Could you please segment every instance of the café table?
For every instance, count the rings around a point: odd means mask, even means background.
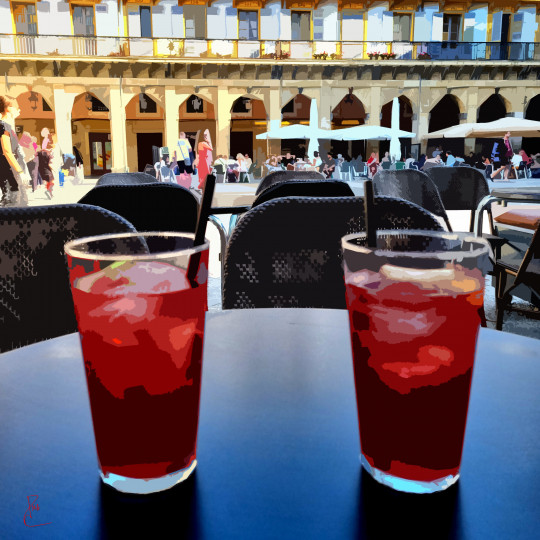
[[[522,203],[540,203],[540,187],[529,186],[531,187],[509,188],[502,188],[494,189],[485,197],[481,200],[475,212],[475,222],[474,231],[477,236],[479,232],[483,230],[483,211],[487,208],[494,202],[505,202]]]
[[[100,481],[78,333],[28,346],[0,355],[0,537],[5,538],[128,538],[132,537],[228,539],[324,539],[385,538],[536,539],[540,528],[540,393],[540,348],[537,340],[487,329],[480,330],[460,480],[446,491],[431,495],[412,495],[396,492],[375,482],[360,468],[359,441],[347,313],[343,310],[301,309],[259,309],[216,312],[207,315],[196,471],[187,481],[165,492],[144,496],[124,495],[104,485]]]

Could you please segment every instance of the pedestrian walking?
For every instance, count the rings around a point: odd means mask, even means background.
[[[203,141],[199,142],[197,150],[198,154],[196,160],[196,167],[198,171],[199,181],[198,189],[204,189],[206,178],[212,169],[213,158],[212,155],[213,149],[209,130],[205,128],[203,136]]]

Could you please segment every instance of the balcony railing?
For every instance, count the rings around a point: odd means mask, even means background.
[[[540,60],[540,43],[456,42],[378,42],[356,41],[312,41],[230,40],[155,38],[64,36],[0,34],[0,54],[8,55],[73,56],[126,57],[150,57],[187,59],[200,58],[294,60],[319,60],[324,61],[345,60],[349,61],[390,60],[456,61],[465,60],[494,61],[525,61]]]

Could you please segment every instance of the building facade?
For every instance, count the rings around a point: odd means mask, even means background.
[[[301,142],[258,141],[256,135],[282,123],[309,122],[309,99],[317,99],[321,126],[328,129],[361,124],[390,125],[392,99],[400,98],[400,127],[418,134],[411,142],[415,151],[424,151],[432,143],[427,133],[462,122],[487,121],[510,115],[540,120],[540,0],[475,2],[468,0],[415,1],[411,0],[376,1],[238,0],[144,0],[134,3],[121,0],[38,1],[32,0],[0,1],[0,92],[17,98],[22,111],[16,127],[37,136],[44,127],[57,134],[64,153],[76,145],[83,155],[86,175],[110,171],[139,170],[152,161],[151,146],[175,146],[179,131],[184,131],[195,143],[199,132],[209,128],[216,154],[248,153],[261,163],[267,154],[289,149],[301,152]],[[327,143],[335,152],[362,153],[384,148],[384,143],[369,141],[345,146],[339,142]],[[444,142],[460,152],[475,150],[475,140]],[[538,141],[522,141],[532,149]]]

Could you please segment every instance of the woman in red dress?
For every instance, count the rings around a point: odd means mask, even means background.
[[[203,136],[203,141],[199,142],[197,150],[198,151],[197,162],[199,181],[198,189],[204,189],[206,178],[212,169],[213,158],[212,153],[213,149],[210,136],[210,131],[206,129]]]

